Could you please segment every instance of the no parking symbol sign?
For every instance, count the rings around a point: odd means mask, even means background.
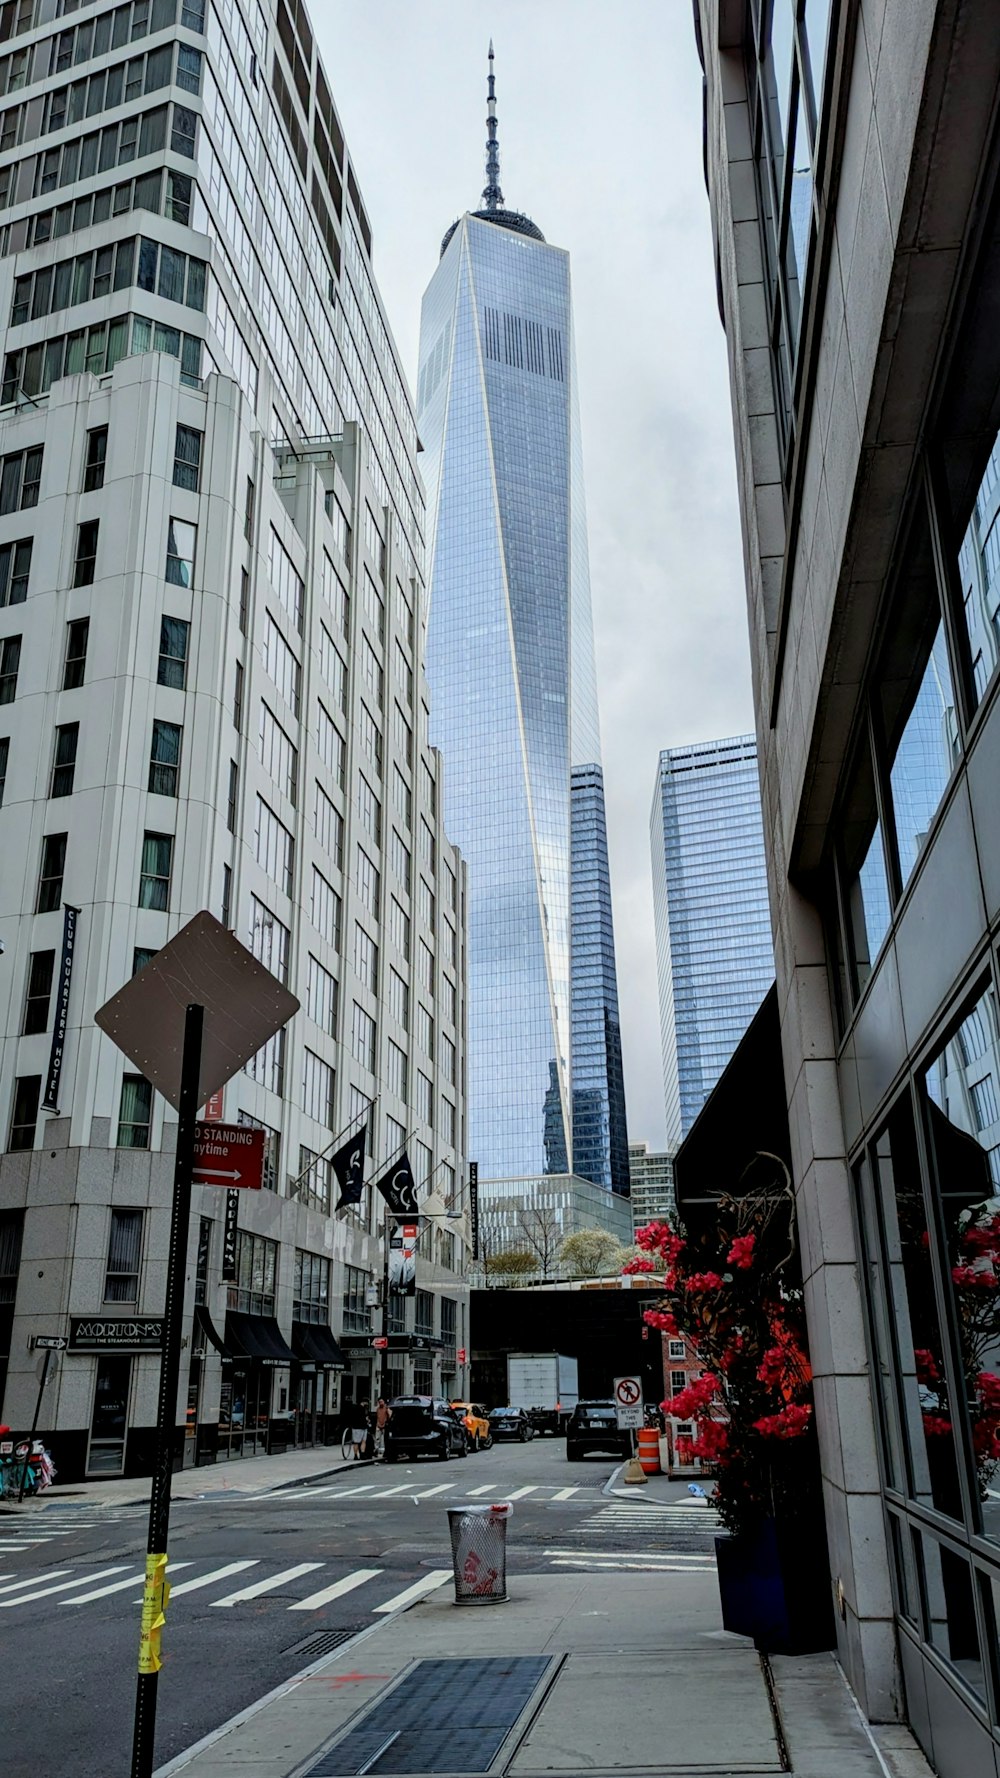
[[[643,1428],[644,1416],[641,1378],[633,1376],[616,1378],[614,1382],[614,1398],[618,1428],[623,1429],[634,1430]]]

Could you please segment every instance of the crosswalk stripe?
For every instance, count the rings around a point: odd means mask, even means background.
[[[245,1571],[258,1565],[258,1559],[244,1560],[232,1562],[208,1574],[184,1582],[171,1590],[171,1601],[179,1596],[202,1588],[218,1580],[225,1579],[234,1574]]]
[[[6,1585],[0,1588],[0,1593],[8,1594],[22,1587],[34,1584],[40,1577],[36,1575],[17,1581],[12,1580]],[[51,1579],[59,1578],[69,1573],[69,1569],[60,1571],[52,1571],[44,1578]]]
[[[412,1489],[412,1483],[408,1482],[389,1489],[380,1490],[371,1497],[374,1499],[386,1499],[404,1493],[409,1493]]]
[[[490,1494],[495,1496],[497,1492],[496,1488],[491,1484],[485,1485],[467,1491],[467,1498],[474,1498]]]
[[[560,1501],[571,1498],[580,1491],[579,1486],[570,1486],[558,1490],[553,1496],[554,1501]]]
[[[28,1593],[20,1592],[18,1597],[0,1599],[0,1608],[10,1607],[43,1598],[59,1592],[67,1591],[80,1584],[81,1577],[79,1575],[72,1579],[61,1582],[53,1586],[49,1585]],[[87,1578],[93,1580],[99,1580],[111,1575],[122,1574],[124,1565],[119,1565],[98,1571]]]
[[[364,1494],[372,1491],[378,1484],[370,1483],[339,1491],[335,1489],[330,1491],[337,1493],[338,1498],[344,1498]]]
[[[512,1491],[506,1495],[507,1500],[514,1501],[523,1498],[537,1491],[537,1485],[528,1485]]]
[[[276,1589],[285,1583],[290,1582],[307,1573],[315,1571],[324,1565],[319,1562],[306,1562],[298,1564],[271,1577],[261,1580],[211,1603],[214,1608],[230,1607]]]
[[[451,1491],[451,1484],[445,1483],[419,1492],[413,1497],[418,1500],[423,1500],[442,1493]]]
[[[378,1568],[357,1570],[304,1599],[291,1605],[288,1609],[296,1611],[304,1611],[317,1609],[379,1576],[383,1571]]]
[[[316,1498],[337,1492],[334,1485],[323,1487],[305,1487],[297,1489],[281,1490],[278,1496],[279,1503],[286,1501],[310,1498]],[[259,1499],[274,1499],[274,1495],[263,1495],[252,1498]]]
[[[452,1576],[452,1569],[434,1570],[397,1595],[374,1608],[376,1614],[388,1614],[406,1606],[425,1594],[435,1590]]]
[[[142,1571],[129,1575],[126,1579],[113,1582],[109,1585],[86,1592],[76,1597],[60,1600],[61,1606],[74,1606],[88,1603],[94,1600],[126,1590],[143,1579]],[[170,1574],[193,1565],[189,1560],[184,1562],[170,1562],[168,1571]]]

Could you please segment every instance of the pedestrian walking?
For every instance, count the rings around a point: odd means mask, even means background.
[[[392,1410],[384,1398],[380,1397],[376,1405],[374,1427],[374,1453],[376,1461],[384,1461],[386,1454],[385,1445],[387,1428],[392,1416]]]
[[[353,1409],[352,1438],[355,1460],[361,1460],[368,1433],[370,1418],[367,1401],[363,1400],[355,1404]]]

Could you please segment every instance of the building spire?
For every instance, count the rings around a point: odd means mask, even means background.
[[[494,212],[503,209],[504,200],[500,185],[499,150],[497,131],[493,43],[491,38],[489,46],[488,97],[487,110],[486,184],[482,196],[486,212]]]

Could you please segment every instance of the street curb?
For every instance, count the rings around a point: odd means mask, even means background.
[[[345,1462],[324,1471],[312,1473],[307,1477],[279,1484],[272,1488],[263,1491],[270,1494],[276,1494],[289,1490],[311,1486],[341,1474],[375,1466],[375,1459],[362,1459]]]

